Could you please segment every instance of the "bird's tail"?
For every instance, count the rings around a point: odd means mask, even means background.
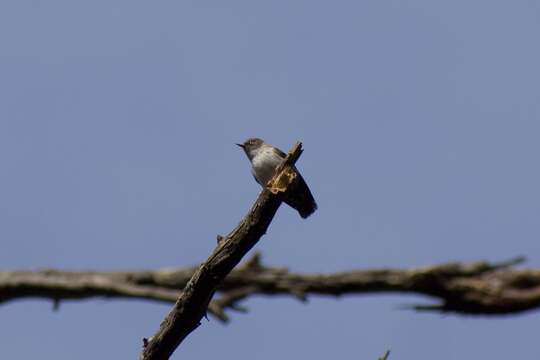
[[[293,208],[297,210],[302,218],[308,218],[311,214],[317,210],[317,205],[309,188],[300,174],[298,172],[298,181],[292,190],[293,191],[289,191],[284,200],[284,202]]]

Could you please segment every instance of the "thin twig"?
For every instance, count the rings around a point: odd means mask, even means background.
[[[387,350],[383,356],[384,357],[381,357],[377,360],[387,360],[390,354],[390,350]]]

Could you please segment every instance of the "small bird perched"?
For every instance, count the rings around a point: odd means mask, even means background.
[[[235,144],[243,149],[251,163],[252,167],[252,173],[257,182],[264,188],[268,182],[273,176],[277,167],[283,160],[287,156],[284,152],[258,138],[249,138],[242,144]],[[298,176],[298,181],[297,186],[294,191],[287,195],[283,201],[293,208],[297,210],[302,218],[307,218],[317,209],[317,205],[311,193],[309,188],[296,168],[294,169]]]

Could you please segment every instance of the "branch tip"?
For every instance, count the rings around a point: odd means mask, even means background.
[[[390,350],[387,350],[383,356],[384,357],[381,357],[377,360],[387,360],[390,354]]]

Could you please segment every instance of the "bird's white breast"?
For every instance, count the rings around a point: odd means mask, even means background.
[[[283,159],[270,147],[265,147],[258,151],[256,155],[252,160],[252,173],[258,182],[264,187],[274,174],[275,168],[280,164]]]

